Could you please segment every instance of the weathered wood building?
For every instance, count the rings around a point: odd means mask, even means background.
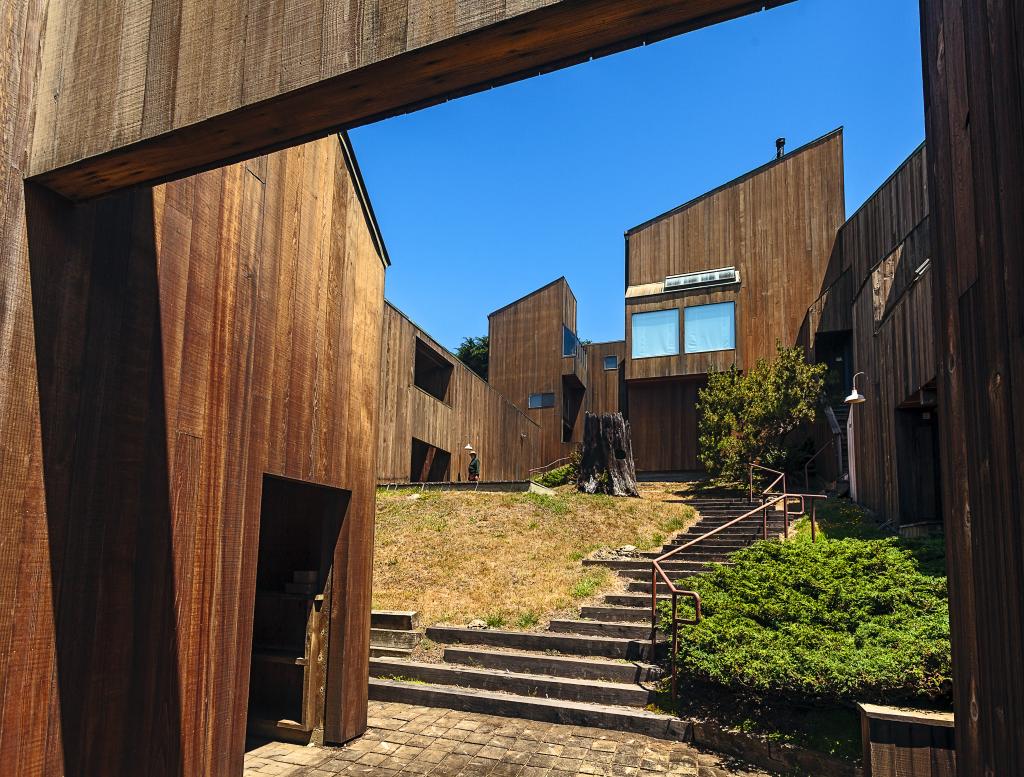
[[[626,344],[625,367],[629,417],[634,433],[634,453],[638,471],[698,470],[696,398],[709,370],[744,369],[775,353],[776,343],[794,345],[809,304],[820,295],[834,238],[844,216],[843,131],[838,130],[626,232]]]
[[[352,630],[329,646],[338,671],[327,675],[326,696],[348,700],[326,715],[325,735],[358,734],[365,700],[368,536],[359,481],[372,485],[377,413],[376,376],[377,331],[368,317],[380,314],[382,268],[373,264],[372,240],[334,197],[320,244],[302,231],[324,201],[285,221],[276,218],[303,186],[277,186],[259,171],[241,173],[253,197],[228,197],[229,207],[199,197],[198,179],[167,185],[194,187],[199,207],[181,219],[147,187],[250,158],[349,126],[775,5],[727,0],[658,3],[653,0],[525,0],[511,4],[366,2],[352,15],[317,1],[291,15],[266,2],[116,4],[109,8],[57,0],[14,0],[6,4],[0,50],[0,358],[0,537],[0,667],[0,763],[17,775],[236,775],[240,772],[249,674],[244,646],[256,576],[255,482],[276,465],[352,492],[331,577],[345,577],[345,612],[333,597],[330,628]],[[1020,312],[1024,295],[1024,27],[1018,2],[921,1],[941,460],[953,632],[958,774],[1024,774],[1024,676],[1017,665],[1024,650],[1024,491]],[[282,245],[331,245],[326,296],[312,297],[305,272],[323,273],[327,254],[312,247],[299,263],[259,272],[224,248],[201,258],[204,231],[251,207],[264,211],[263,236],[289,232]],[[348,354],[353,379],[336,402],[304,404],[319,359]],[[295,453],[292,434],[313,447],[337,432],[361,455]],[[188,244],[188,274],[168,278],[165,247],[168,233]],[[246,343],[275,342],[274,370]],[[340,235],[365,247],[339,265]],[[198,399],[168,399],[168,387],[205,394]],[[307,354],[326,341],[330,350],[311,363]],[[260,438],[258,419],[270,415],[273,427]],[[169,285],[188,287],[185,309]],[[156,236],[158,213],[172,226]],[[328,337],[302,340],[317,325]],[[230,178],[243,166],[208,174]],[[276,360],[294,354],[286,373]]]
[[[570,455],[582,434],[581,420],[588,373],[586,349],[581,346],[576,335],[576,299],[563,277],[489,314],[489,383],[528,415],[540,428],[540,441],[532,467],[549,464]]]
[[[385,304],[381,343],[378,481],[384,483],[435,481],[466,481],[469,459],[464,446],[469,445],[481,455],[481,479],[501,481],[526,480],[537,455],[541,427],[434,340],[389,302]]]
[[[840,405],[851,387],[854,373],[862,372],[857,385],[868,401],[850,408],[849,467],[853,498],[905,529],[922,524],[941,524],[936,360],[926,151],[924,145],[912,154],[840,229],[833,248],[825,292],[810,306],[806,324],[809,335],[804,341],[816,359],[831,366],[832,401]],[[821,471],[835,478],[834,456],[825,455],[818,461]]]

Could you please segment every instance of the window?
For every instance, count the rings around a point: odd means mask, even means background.
[[[538,393],[529,395],[528,408],[532,409],[550,408],[555,406],[555,393]]]
[[[618,367],[618,358],[614,355],[609,356],[604,356],[604,370],[608,371],[611,370],[616,370]]]
[[[670,309],[641,313],[633,313],[632,318],[632,357],[635,359],[652,357],[677,355],[679,351],[679,309]]]
[[[735,302],[726,302],[685,308],[684,328],[686,353],[699,353],[735,349]]]
[[[447,402],[450,383],[453,372],[453,365],[434,349],[422,340],[417,337],[416,342],[414,364],[414,385],[442,402]]]
[[[577,355],[577,351],[579,344],[577,337],[569,328],[563,325],[563,357],[573,357]]]

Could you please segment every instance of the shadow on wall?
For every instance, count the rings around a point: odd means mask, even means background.
[[[183,754],[170,495],[152,189],[137,190],[77,206],[42,189],[29,185],[26,198],[45,486],[51,559],[60,733],[65,776],[181,775]]]

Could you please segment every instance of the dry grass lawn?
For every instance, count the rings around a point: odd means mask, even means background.
[[[585,602],[622,586],[619,578],[603,569],[583,566],[580,561],[597,548],[633,545],[646,550],[659,548],[671,534],[686,527],[695,517],[691,508],[678,503],[679,484],[644,484],[642,499],[628,499],[583,495],[564,487],[554,496],[528,494],[379,490],[377,502],[373,605],[377,609],[419,610],[425,625],[440,623],[463,624],[480,617],[493,627],[528,629],[542,626],[551,616],[569,613]]]

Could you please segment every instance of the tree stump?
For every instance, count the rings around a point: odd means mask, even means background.
[[[577,477],[577,487],[579,491],[590,494],[601,493],[617,496],[639,497],[631,443],[630,426],[620,413],[598,415],[586,413],[585,418],[581,460]]]

